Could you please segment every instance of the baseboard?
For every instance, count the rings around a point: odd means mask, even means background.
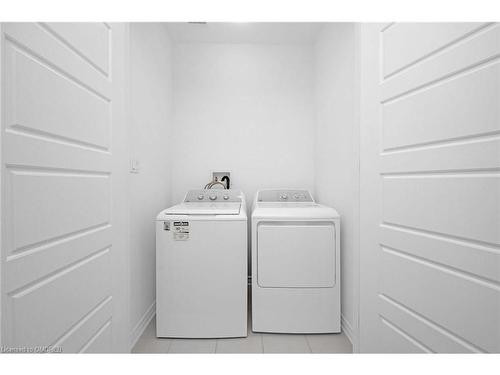
[[[148,308],[138,322],[134,327],[131,332],[130,349],[132,349],[142,335],[148,325],[154,317],[156,313],[156,301],[152,301],[154,302]]]
[[[357,347],[356,337],[357,337],[354,330],[352,326],[349,322],[344,316],[345,315],[341,315],[341,324],[342,330],[346,335],[350,341],[353,347],[353,348]]]

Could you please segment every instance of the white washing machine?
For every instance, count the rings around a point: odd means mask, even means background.
[[[192,190],[187,193],[182,203],[162,211],[157,217],[156,226],[156,281],[157,337],[205,338],[228,337],[243,337],[247,335],[247,220],[245,200],[243,193],[237,190]]]
[[[310,193],[306,190],[280,189],[282,190],[261,190],[257,192],[253,205],[252,216],[252,330],[258,332],[297,333],[333,333],[340,332],[340,219],[338,213],[332,208],[315,203]]]

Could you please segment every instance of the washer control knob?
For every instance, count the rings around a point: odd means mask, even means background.
[[[203,200],[204,198],[204,196],[200,194],[201,195],[198,195],[197,199],[199,200]]]
[[[288,199],[288,195],[286,194],[281,194],[280,196],[280,200],[281,199],[285,200]]]
[[[217,199],[217,195],[211,195],[210,194],[209,199],[213,201]]]
[[[223,198],[224,200],[228,200],[229,198],[229,196],[228,195],[224,195]]]
[[[294,199],[298,200],[300,198],[298,194],[295,194],[294,197]]]

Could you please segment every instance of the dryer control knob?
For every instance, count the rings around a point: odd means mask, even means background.
[[[197,199],[199,200],[203,200],[204,198],[204,196],[202,195],[198,195]]]
[[[281,194],[280,198],[285,200],[289,198],[288,197],[287,194]]]
[[[300,198],[298,194],[295,194],[294,197],[294,199],[299,199]]]
[[[209,196],[209,199],[212,200],[212,201],[217,199],[217,196],[216,195],[213,195]]]

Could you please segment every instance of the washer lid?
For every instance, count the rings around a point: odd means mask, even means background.
[[[241,202],[223,202],[211,203],[187,202],[183,202],[183,203],[176,205],[165,210],[164,213],[168,215],[234,215],[238,215],[240,212]]]

